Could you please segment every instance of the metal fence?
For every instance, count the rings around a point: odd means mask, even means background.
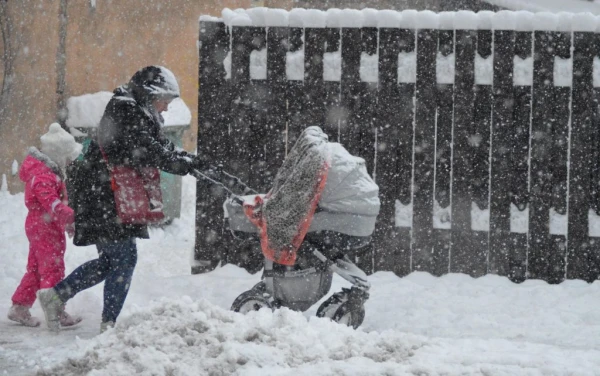
[[[372,26],[350,27],[232,26],[217,20],[200,20],[199,113],[198,152],[210,157],[257,189],[265,191],[298,134],[308,125],[320,125],[334,141],[340,141],[351,153],[363,157],[380,188],[382,207],[371,247],[353,256],[365,271],[388,270],[402,276],[414,271],[426,271],[438,276],[455,271],[477,277],[489,273],[505,276],[516,282],[535,277],[554,283],[567,279],[596,280],[600,274],[600,126],[598,108],[600,93],[600,39],[590,15],[549,16],[507,12],[471,14],[463,12],[434,15],[425,12],[428,21],[420,24],[417,15],[393,27]],[[223,226],[223,191],[202,181],[198,182],[196,256],[197,260],[220,260],[258,269],[262,260],[259,249],[233,239]]]

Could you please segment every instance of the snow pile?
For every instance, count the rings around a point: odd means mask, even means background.
[[[391,332],[370,334],[345,327],[324,319],[313,319],[308,322],[302,314],[284,309],[274,312],[264,310],[244,316],[218,307],[204,300],[195,302],[187,296],[176,300],[163,300],[125,318],[113,329],[87,343],[80,351],[58,365],[39,373],[43,375],[130,375],[134,374],[185,375],[259,375],[289,373],[293,370],[305,374],[350,374],[361,370],[363,375],[381,375],[391,371],[413,354],[413,350],[424,345],[414,336]]]
[[[98,126],[108,103],[112,97],[113,93],[105,90],[100,92],[70,97],[67,101],[67,107],[68,115],[66,121],[66,125],[70,128],[94,128]],[[165,126],[175,126],[190,125],[192,116],[189,109],[185,103],[181,98],[175,98],[169,105],[168,110],[162,113],[165,120]],[[82,135],[72,130],[78,136]]]
[[[78,327],[71,330],[65,330],[58,336],[53,336],[43,328],[35,328],[30,330],[7,320],[5,315],[11,304],[10,298],[25,272],[28,254],[28,243],[24,228],[26,213],[23,193],[12,195],[7,192],[0,192],[0,205],[3,209],[0,214],[0,256],[2,260],[0,270],[0,375],[29,375],[33,372],[67,358],[83,339],[92,338],[98,334],[103,303],[103,283],[80,293],[66,305],[68,312],[81,316],[85,319]],[[189,276],[194,243],[195,195],[195,179],[187,175],[183,180],[182,205],[181,218],[175,219],[171,225],[165,229],[155,228],[150,230],[150,240],[138,240],[138,261],[129,295],[121,316],[126,317],[130,311],[135,311],[139,305],[147,305],[149,301],[157,296],[180,296],[178,291],[184,291],[193,295],[193,290],[200,290],[204,287],[184,278],[164,284],[157,282],[175,276]],[[70,273],[77,267],[87,261],[98,257],[95,246],[75,247],[68,239],[65,257],[66,273]],[[38,302],[33,305],[32,314],[41,319],[43,314]],[[229,305],[235,296],[219,293],[224,297],[223,306]],[[245,285],[255,281],[258,276],[249,282],[241,278]],[[215,301],[215,297],[209,293],[205,297]]]
[[[600,28],[600,18],[595,16],[600,14],[600,4],[590,3],[583,5],[581,0],[489,0],[500,6],[515,10],[497,12],[483,11],[476,13],[469,11],[435,13],[427,10],[422,11],[408,10],[402,11],[366,9],[361,10],[332,8],[325,11],[310,9],[296,8],[289,11],[278,9],[260,7],[248,9],[233,9],[225,8],[222,12],[222,18],[201,16],[198,21],[211,22],[221,21],[230,27],[239,26],[320,28],[331,27],[337,28],[388,27],[396,27],[414,29],[441,29],[445,30],[460,29],[509,30],[529,31],[534,30],[556,30],[552,25],[558,26],[560,31],[594,31]],[[561,7],[531,5],[536,2],[545,4],[558,3],[565,4]],[[533,18],[534,12],[545,16]]]
[[[12,195],[0,191],[0,258],[0,375],[110,375],[292,375],[299,376],[360,375],[584,375],[597,375],[600,368],[600,280],[592,284],[571,280],[555,286],[535,279],[516,285],[504,277],[490,275],[475,279],[462,274],[451,274],[438,278],[418,271],[400,279],[391,272],[379,272],[368,277],[372,285],[363,326],[355,331],[314,316],[320,302],[302,314],[283,309],[274,313],[266,310],[244,316],[227,311],[234,299],[259,281],[260,273],[252,275],[235,266],[227,265],[207,274],[190,275],[190,261],[194,243],[195,179],[183,177],[182,217],[166,228],[151,230],[151,239],[139,241],[138,261],[129,295],[115,329],[99,335],[100,313],[102,309],[102,283],[79,294],[66,305],[69,312],[83,316],[84,321],[78,326],[53,335],[43,328],[25,328],[8,321],[5,315],[10,305],[10,297],[25,270],[28,248],[24,227],[26,213],[22,194]],[[81,263],[97,256],[95,247],[75,247],[68,241],[66,268],[68,273]],[[335,276],[330,294],[348,286],[347,282]],[[39,318],[44,315],[36,302],[31,313]],[[413,214],[403,218],[409,223]]]
[[[103,91],[95,93],[78,96],[75,96],[68,98],[67,103],[68,116],[66,120],[66,125],[70,128],[93,128],[97,127],[103,115],[105,109],[113,94],[107,91]]]
[[[17,174],[19,170],[19,162],[18,164],[17,160],[13,160],[13,163],[11,165],[11,173],[13,176],[17,175]]]
[[[25,264],[27,260],[27,241],[25,237],[24,228],[25,220],[27,213],[24,203],[24,193],[12,195],[9,192],[0,190],[0,204],[2,208],[2,213],[0,216],[0,244],[10,244],[16,247],[25,246],[25,251],[13,251],[3,250],[0,254],[2,258],[2,266],[0,269],[0,286],[10,285],[15,289],[18,284],[25,271]],[[23,266],[16,271],[13,265]]]
[[[185,103],[182,98],[174,98],[170,103],[167,110],[161,114],[164,119],[164,127],[175,126],[189,126],[191,122],[192,116],[191,111]]]
[[[42,337],[35,345],[41,345],[29,359],[42,364],[38,369],[40,375],[128,375],[132,374],[219,375],[426,375],[595,375],[600,366],[600,285],[575,280],[552,286],[540,281],[527,281],[520,285],[513,284],[505,278],[491,275],[476,279],[457,273],[438,278],[425,273],[414,273],[401,279],[390,273],[379,272],[369,278],[374,287],[366,306],[367,314],[364,325],[356,331],[314,316],[315,308],[303,314],[284,309],[273,312],[267,310],[241,315],[226,310],[233,297],[253,283],[242,269],[229,265],[210,274],[155,280],[142,287],[156,286],[153,303],[143,302],[140,286],[134,286],[125,311],[115,329],[89,339],[71,342],[63,340],[68,332],[63,330],[60,336],[66,348],[55,349],[53,355],[44,354],[45,347],[58,337]],[[176,295],[165,300],[165,291],[177,291]],[[340,280],[335,279],[333,290],[340,289]]]
[[[0,192],[8,192],[8,188],[7,179],[5,174],[2,174],[0,184]]]

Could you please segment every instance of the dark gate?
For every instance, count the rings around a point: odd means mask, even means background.
[[[600,275],[600,115],[597,108],[600,97],[600,41],[592,15],[538,16],[524,12],[440,13],[405,11],[396,14],[389,12],[370,16],[379,22],[353,27],[336,27],[328,21],[319,26],[230,26],[218,20],[200,20],[199,115],[198,151],[265,193],[296,136],[308,125],[320,125],[334,141],[340,141],[351,153],[363,157],[380,188],[382,207],[371,248],[353,256],[367,272],[390,270],[401,276],[420,270],[439,276],[454,271],[478,277],[490,272],[518,281],[536,277],[556,284],[566,278],[593,281]],[[224,227],[222,205],[226,192],[199,180],[197,187],[197,215],[196,260],[239,264],[251,270],[261,269],[260,249],[234,240]]]

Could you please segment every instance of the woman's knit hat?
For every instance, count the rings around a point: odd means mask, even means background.
[[[148,66],[141,69],[134,74],[128,85],[132,90],[136,99],[144,102],[148,102],[155,99],[173,99],[180,96],[180,89],[174,74],[168,69],[162,66]]]

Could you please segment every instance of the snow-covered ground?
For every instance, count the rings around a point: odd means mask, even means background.
[[[98,335],[102,300],[102,284],[76,296],[68,305],[69,312],[84,316],[84,321],[77,327],[53,336],[43,328],[24,328],[5,319],[13,291],[24,272],[28,249],[23,224],[26,213],[22,195],[0,194],[0,375],[232,375],[600,375],[600,283],[589,284],[579,281],[569,281],[557,286],[534,280],[517,285],[495,275],[474,279],[459,273],[436,278],[424,273],[414,273],[403,279],[384,271],[371,276],[372,292],[366,306],[366,320],[358,331],[313,316],[318,305],[303,314],[283,309],[276,312],[262,311],[244,316],[227,310],[238,294],[252,286],[260,277],[230,265],[204,275],[190,275],[190,257],[194,239],[193,222],[194,180],[184,178],[183,218],[166,229],[152,231],[151,240],[139,242],[139,259],[130,293],[116,328]],[[79,248],[69,245],[66,258],[67,272],[97,254],[94,247]],[[333,293],[346,283],[339,278],[334,280]],[[41,318],[42,313],[37,302],[32,312]]]

